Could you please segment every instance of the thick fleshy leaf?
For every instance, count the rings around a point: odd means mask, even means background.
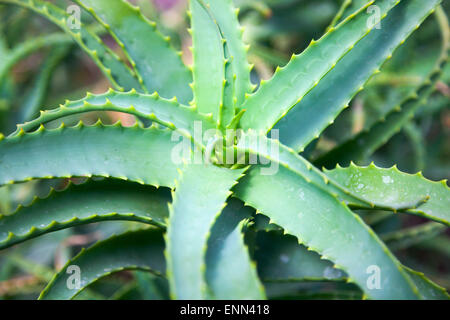
[[[360,91],[373,74],[377,73],[384,62],[389,59],[394,51],[421,23],[427,17],[431,11],[440,1],[436,0],[425,1],[421,0],[413,0],[409,1],[403,1],[389,12],[388,16],[382,20],[382,25],[380,29],[375,28],[365,37],[348,53],[335,66],[319,83],[316,87],[311,90],[274,128],[279,130],[281,142],[291,147],[297,151],[301,151],[328,126],[349,103],[356,93]],[[370,59],[366,58],[370,55]]]
[[[263,281],[276,282],[299,281],[342,281],[346,280],[346,274],[342,271],[333,267],[333,262],[322,259],[320,255],[313,251],[309,251],[306,246],[301,245],[295,237],[290,235],[284,235],[279,231],[260,231],[256,233],[254,260],[255,258],[258,268],[258,273]]]
[[[336,27],[337,24],[348,16],[348,11],[352,9],[350,8],[354,5],[355,1],[349,0],[342,0],[341,5],[330,23],[327,29],[327,30],[331,28]],[[369,1],[367,0],[362,0],[367,3]],[[358,10],[353,10],[356,11]]]
[[[186,104],[192,99],[192,92],[189,86],[192,80],[191,72],[185,67],[181,59],[180,54],[170,47],[169,40],[162,35],[157,29],[155,23],[150,21],[141,14],[139,7],[133,7],[129,2],[122,0],[111,1],[109,0],[77,0],[77,2],[89,11],[98,21],[104,25],[120,45],[130,60],[134,68],[136,69],[141,80],[149,92],[159,92],[164,98],[171,98],[175,96],[183,103]]]
[[[437,285],[425,277],[423,273],[415,271],[406,267],[404,267],[420,292],[425,299],[434,300],[449,300],[450,298],[449,294],[447,293],[445,289]]]
[[[169,100],[159,97],[156,93],[151,95],[138,93],[134,90],[126,93],[109,90],[107,93],[96,95],[88,93],[85,98],[75,101],[66,101],[66,103],[55,109],[47,111],[43,111],[37,119],[19,125],[16,134],[23,130],[27,131],[38,128],[40,124],[66,117],[71,115],[94,111],[114,111],[128,113],[133,115],[151,120],[171,129],[179,129],[183,135],[190,138],[197,122],[202,126],[202,130],[214,129],[216,125],[212,120],[211,116],[201,115],[195,112],[194,108],[181,105],[175,100]]]
[[[219,126],[224,128],[228,128],[228,126],[233,126],[233,121],[235,118],[236,111],[236,106],[237,100],[235,96],[236,88],[236,80],[233,68],[232,59],[229,46],[224,38],[224,56],[226,61],[225,66],[225,80],[223,92],[223,98],[222,103],[219,114]],[[232,127],[233,129],[236,127]]]
[[[215,166],[211,164],[188,164],[182,171],[175,186],[172,203],[169,207],[170,216],[167,225],[166,243],[167,274],[171,290],[171,297],[178,299],[203,299],[207,297],[205,273],[205,259],[207,242],[212,225],[226,204],[226,200],[231,194],[230,190],[242,174],[244,170],[232,170]]]
[[[9,3],[27,8],[41,15],[58,26],[73,38],[80,46],[93,60],[104,74],[111,82],[113,86],[119,90],[129,90],[133,88],[140,91],[142,88],[135,73],[111,50],[93,33],[80,22],[80,28],[71,28],[67,21],[74,18],[58,7],[47,1],[33,0],[34,1],[22,0],[0,0],[0,3]]]
[[[103,221],[118,220],[135,221],[159,226],[163,226],[168,215],[167,203],[171,201],[169,191],[165,189],[159,189],[134,183],[119,181],[108,180],[96,182],[92,181],[79,185],[73,185],[62,191],[53,191],[44,199],[36,199],[29,205],[20,207],[12,214],[0,216],[0,250],[16,244],[50,232],[85,224]]]
[[[401,172],[395,167],[387,169],[377,167],[373,164],[367,167],[360,167],[353,164],[346,168],[338,167],[335,169],[326,171],[327,175],[355,193],[365,198],[370,198],[377,202],[386,205],[408,203],[418,198],[418,196],[426,198],[426,202],[415,209],[410,209],[406,212],[419,215],[445,224],[450,226],[450,189],[447,185],[446,181],[435,182],[425,179],[422,174],[411,175]]]
[[[0,141],[0,185],[29,180],[35,178],[44,178],[82,176],[87,177],[96,176],[113,177],[158,186],[172,187],[177,176],[176,165],[172,160],[172,152],[178,142],[172,141],[172,130],[163,130],[153,127],[146,129],[137,126],[125,128],[118,125],[110,126],[104,126],[99,123],[94,126],[84,126],[81,122],[78,126],[70,128],[61,127],[53,130],[40,129],[31,133],[22,133],[12,137],[6,138]]]
[[[115,272],[126,270],[145,270],[161,276],[165,272],[164,247],[163,234],[161,230],[153,229],[147,229],[125,233],[99,242],[86,250],[82,250],[79,254],[68,262],[53,278],[40,295],[40,299],[45,300],[61,300],[72,299],[88,286],[102,278]],[[79,272],[80,279],[79,288],[74,280],[77,272]]]
[[[370,209],[374,208],[395,211],[415,208],[426,200],[427,196],[420,193],[416,193],[409,198],[409,201],[397,202],[393,202],[379,201],[376,195],[372,197],[371,193],[362,194],[357,192],[353,192],[353,189],[348,187],[340,181],[335,179],[327,175],[316,168],[309,162],[293,150],[286,146],[281,144],[278,140],[268,138],[263,135],[257,135],[254,131],[250,130],[241,134],[239,142],[235,148],[241,152],[245,152],[249,154],[249,160],[252,164],[251,158],[264,158],[271,163],[272,172],[276,171],[279,166],[287,168],[291,173],[300,177],[333,196],[345,201],[348,205],[353,207]]]
[[[371,229],[356,215],[334,197],[303,178],[294,174],[284,167],[280,167],[274,175],[264,175],[260,173],[261,167],[257,166],[251,169],[234,190],[238,197],[268,217],[276,224],[284,228],[287,234],[295,235],[300,243],[319,253],[323,258],[333,261],[338,268],[346,272],[351,280],[357,284],[365,293],[368,297],[376,299],[416,299],[422,297],[408,275],[401,267],[399,262]],[[379,288],[367,285],[370,275],[370,270],[376,266],[382,270]]]
[[[225,69],[224,46],[220,32],[217,25],[213,20],[209,13],[199,0],[190,0],[191,31],[193,44],[193,64],[192,68],[194,81],[192,85],[194,96],[193,104],[197,107],[199,112],[207,114],[212,113],[214,119],[218,121],[222,101],[225,77]]]
[[[146,300],[169,300],[169,292],[168,283],[165,278],[159,277],[147,272],[135,271],[134,273],[138,287],[138,290],[140,294],[141,299]]]
[[[338,21],[338,23],[343,21],[346,18],[353,13],[357,11],[362,7],[366,5],[371,1],[369,0],[349,0],[350,4],[347,6],[346,7],[341,17]],[[343,1],[346,2],[348,1]]]
[[[250,80],[250,75],[251,67],[247,61],[247,49],[242,40],[243,29],[239,26],[238,17],[238,11],[240,10],[234,8],[232,0],[199,0],[207,6],[218,25],[221,32],[222,36],[226,42],[226,46],[229,53],[227,55],[227,59],[233,69],[229,71],[234,75],[234,95],[236,100],[235,103],[237,108],[240,108],[244,102],[246,94],[251,92],[253,87]]]
[[[258,278],[256,267],[250,258],[246,244],[244,242],[244,237],[242,233],[245,226],[246,219],[250,218],[253,212],[251,208],[243,206],[242,202],[233,198],[228,200],[227,205],[212,227],[206,257],[206,278],[209,288],[211,289],[210,298],[214,299],[225,300],[229,299],[238,300],[257,300],[264,299],[265,295],[264,290]]]
[[[355,45],[369,33],[376,26],[367,23],[369,17],[364,7],[358,13],[350,15],[345,21],[336,28],[330,29],[320,40],[311,42],[310,46],[299,55],[293,55],[289,63],[284,68],[278,68],[273,77],[268,82],[263,82],[258,90],[246,100],[242,108],[247,110],[241,121],[242,128],[267,132],[293,107],[301,101],[308,92],[318,85],[321,79],[350,51],[354,49]],[[378,0],[377,4],[382,18],[399,2],[396,0]]]
[[[268,282],[287,282],[310,281],[347,281],[347,276],[341,270],[334,268],[332,263],[322,259],[317,253],[310,251],[305,247],[299,244],[297,240],[293,237],[288,235],[283,235],[277,231],[261,231],[256,234],[255,253],[259,273],[262,279]],[[406,267],[403,267],[419,290],[424,299],[429,299],[434,300],[439,299],[448,300],[449,296],[445,290],[429,280],[424,275]]]
[[[420,107],[424,105],[427,100],[435,90],[435,86],[443,74],[443,71],[449,60],[450,48],[450,28],[448,20],[442,8],[438,7],[436,11],[443,37],[442,54],[437,62],[436,66],[418,88],[398,105],[380,118],[369,127],[325,154],[314,162],[319,166],[330,168],[334,167],[337,163],[343,165],[347,165],[352,161],[357,161],[364,160],[384,144],[407,124]]]

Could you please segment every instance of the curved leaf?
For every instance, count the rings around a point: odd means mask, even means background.
[[[398,261],[370,228],[356,215],[334,197],[303,178],[290,172],[287,168],[281,166],[274,175],[261,175],[260,167],[256,166],[250,170],[238,185],[233,189],[237,196],[245,202],[270,218],[273,222],[282,227],[289,234],[296,236],[299,242],[322,255],[323,258],[333,261],[338,268],[346,272],[349,276],[350,281],[355,282],[370,298],[379,299],[416,299],[422,297]],[[381,285],[379,289],[367,286],[368,272],[372,266],[377,266],[382,270]]]
[[[350,3],[346,8],[342,15],[338,21],[338,23],[342,22],[346,18],[353,13],[358,11],[361,7],[365,6],[371,1],[369,0],[350,0]]]
[[[176,100],[169,100],[159,97],[157,93],[151,95],[145,94],[140,94],[133,90],[126,93],[109,90],[108,93],[96,95],[88,93],[86,97],[80,100],[74,101],[66,101],[66,103],[55,109],[41,112],[40,117],[26,123],[18,125],[15,135],[23,130],[28,131],[37,128],[41,124],[68,116],[85,112],[96,111],[113,111],[129,113],[144,118],[151,120],[172,129],[180,129],[181,133],[190,139],[196,123],[197,122],[201,123],[203,130],[214,129],[216,125],[212,120],[211,116],[201,115],[195,112],[194,108],[185,106],[178,104]]]
[[[320,255],[310,251],[305,247],[298,244],[297,240],[293,237],[288,235],[283,235],[279,232],[273,231],[267,232],[261,231],[256,234],[256,245],[255,257],[258,264],[258,272],[264,281],[275,282],[310,281],[343,281],[347,280],[346,274],[340,270],[333,267],[332,263],[321,259]],[[403,266],[403,268],[417,287],[424,299],[438,300],[436,299],[448,300],[450,297],[445,290],[429,280],[421,273],[415,271]]]
[[[292,107],[301,101],[308,92],[319,84],[320,80],[349,52],[354,49],[355,45],[369,33],[376,26],[367,24],[368,16],[364,6],[358,13],[350,15],[345,21],[336,28],[332,28],[318,41],[312,41],[308,48],[299,55],[293,55],[289,63],[284,68],[278,68],[273,77],[268,82],[262,82],[260,88],[253,94],[247,98],[242,108],[247,110],[241,121],[242,128],[266,132],[272,128]],[[395,0],[380,0],[376,2],[382,18],[400,1]]]
[[[232,59],[229,46],[224,38],[225,43],[224,44],[225,70],[225,79],[223,93],[223,98],[221,107],[219,111],[219,127],[227,128],[231,125],[233,129],[238,125],[234,126],[233,121],[235,119],[237,98],[235,97],[236,89],[236,80],[233,68]]]
[[[421,173],[413,175],[400,172],[396,167],[387,169],[376,167],[373,163],[367,167],[359,167],[353,164],[346,168],[338,167],[333,170],[327,170],[326,174],[347,188],[353,193],[358,194],[364,198],[368,197],[379,203],[386,205],[408,203],[419,196],[428,198],[426,202],[416,209],[410,209],[405,212],[411,213],[446,224],[448,227],[450,224],[450,190],[445,180],[439,182],[435,182],[425,179]]]
[[[229,199],[227,205],[214,224],[211,230],[211,236],[208,241],[208,246],[206,256],[206,279],[211,291],[210,295],[212,299],[226,300],[228,299],[239,300],[260,300],[265,298],[265,293],[256,271],[256,267],[250,259],[247,247],[244,242],[244,237],[242,233],[244,231],[246,219],[250,218],[253,211],[251,208],[245,207],[238,199]]]
[[[222,102],[223,92],[225,77],[225,68],[224,47],[219,30],[206,9],[200,4],[199,0],[190,0],[191,31],[193,44],[192,50],[193,54],[193,77],[194,81],[192,87],[194,94],[194,100],[192,103],[197,107],[199,111],[206,114],[212,113],[214,119],[218,121],[219,112]]]
[[[68,262],[53,278],[47,286],[41,293],[39,299],[46,300],[59,300],[72,299],[78,295],[81,291],[91,284],[104,277],[115,272],[126,270],[146,270],[158,275],[162,275],[165,269],[164,250],[164,244],[162,231],[154,229],[141,230],[125,233],[99,242],[86,250],[82,250],[79,254]],[[70,289],[68,285],[71,275],[74,271],[69,267],[74,266],[79,267],[80,275],[80,288]]]
[[[230,64],[228,65],[232,67],[232,73],[234,78],[234,92],[236,107],[240,108],[244,102],[246,94],[251,92],[253,89],[250,79],[251,66],[248,64],[246,55],[248,50],[244,45],[242,39],[243,29],[239,26],[238,15],[239,10],[234,8],[232,0],[223,0],[219,1],[213,0],[200,0],[209,8],[221,32],[222,36],[226,42],[226,46],[230,56],[226,58]]]
[[[405,267],[404,268],[408,273],[410,277],[413,281],[421,293],[424,299],[435,300],[449,300],[450,298],[449,294],[447,293],[445,289],[437,285],[430,280],[425,277],[423,273],[415,271],[409,268]]]
[[[396,211],[404,209],[415,208],[426,200],[427,196],[420,193],[414,194],[415,198],[411,197],[406,201],[399,202],[391,201],[393,202],[380,201],[377,196],[370,193],[362,194],[354,191],[339,180],[327,175],[316,168],[304,158],[288,147],[280,143],[275,139],[270,139],[262,135],[257,135],[254,131],[250,130],[241,134],[239,142],[235,148],[242,152],[246,152],[250,154],[250,163],[253,163],[251,159],[252,156],[261,158],[262,157],[271,162],[275,171],[280,165],[289,170],[291,173],[300,177],[320,188],[331,195],[345,201],[350,206],[360,208],[371,209],[375,208]]]
[[[155,23],[148,20],[143,16],[138,7],[133,7],[129,2],[122,0],[111,1],[109,0],[77,0],[76,2],[83,6],[88,11],[101,23],[104,25],[120,45],[130,60],[133,66],[139,72],[139,78],[143,83],[149,92],[158,91],[164,98],[171,98],[175,96],[183,103],[186,104],[192,99],[192,92],[188,84],[192,81],[191,72],[184,66],[179,54],[170,47],[168,39],[164,38],[161,33],[157,30]]]
[[[443,41],[442,54],[437,63],[437,65],[429,75],[417,89],[414,93],[408,96],[405,100],[386,115],[379,119],[369,128],[362,131],[358,134],[330,151],[315,161],[318,166],[322,166],[330,168],[337,164],[346,165],[351,161],[357,161],[362,160],[368,157],[381,146],[386,142],[414,117],[415,112],[426,102],[435,89],[435,85],[442,75],[443,71],[449,60],[450,44],[450,29],[448,20],[443,10],[439,7],[436,12],[442,29]]]
[[[327,28],[327,30],[336,26],[339,22],[342,19],[347,17],[348,16],[344,14],[351,8],[353,1],[351,0],[342,0],[342,1],[341,5]]]
[[[171,290],[171,297],[178,299],[206,299],[206,282],[204,277],[206,248],[208,236],[211,228],[217,217],[222,211],[231,192],[229,191],[243,172],[242,170],[232,170],[215,166],[211,164],[190,164],[185,167],[176,183],[173,201],[169,208],[170,215],[167,224],[166,245],[167,275]]]
[[[308,250],[306,246],[301,245],[295,237],[290,235],[283,235],[278,231],[259,231],[256,234],[254,259],[257,261],[258,273],[262,280],[268,282],[314,281],[346,281],[346,274],[341,270],[334,268],[333,263],[327,260],[322,259],[318,253]]]
[[[70,28],[67,23],[68,19],[73,17],[69,16],[65,11],[47,1],[35,0],[0,0],[0,3],[9,3],[27,8],[43,16],[58,26],[73,38],[80,46],[93,60],[104,74],[110,81],[113,86],[119,90],[129,90],[133,88],[139,90],[141,86],[134,72],[130,70],[126,64],[112,51],[93,33],[87,28],[80,23],[80,29]]]
[[[28,206],[21,206],[12,214],[0,216],[0,250],[13,245],[39,236],[44,234],[79,225],[101,221],[118,220],[124,220],[135,221],[159,226],[163,226],[168,214],[167,204],[171,199],[167,190],[126,182],[109,180],[100,182],[88,182],[81,185],[73,185],[61,192],[52,191],[45,199],[36,199]]]
[[[317,138],[326,127],[331,124],[340,112],[349,105],[351,100],[363,87],[373,74],[377,73],[384,62],[389,59],[395,50],[422,22],[431,12],[431,10],[441,1],[437,0],[424,1],[420,0],[403,1],[389,12],[388,16],[383,20],[381,28],[372,30],[369,34],[356,44],[354,48],[342,58],[330,72],[322,78],[318,85],[307,94],[302,101],[295,105],[289,113],[275,125],[274,129],[278,129],[280,133],[280,141],[298,151],[302,151],[313,139]]]
[[[171,139],[171,130],[163,130],[153,127],[146,129],[137,126],[124,128],[119,125],[109,126],[104,126],[98,123],[94,126],[85,126],[80,122],[78,126],[70,128],[61,127],[53,130],[40,129],[31,133],[22,133],[12,137],[6,138],[0,141],[0,185],[29,180],[35,178],[44,178],[82,176],[87,177],[96,176],[113,177],[158,186],[172,187],[177,176],[176,165],[167,159],[172,159],[172,151],[177,143]]]

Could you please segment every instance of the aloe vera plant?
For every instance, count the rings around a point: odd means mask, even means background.
[[[244,44],[237,11],[231,0],[189,0],[193,67],[186,66],[167,38],[134,6],[123,0],[79,0],[73,1],[106,29],[125,54],[121,57],[105,44],[94,29],[81,23],[77,29],[68,28],[67,21],[73,17],[57,5],[41,0],[0,0],[0,4],[19,6],[40,14],[65,32],[52,35],[53,42],[65,46],[73,39],[95,63],[113,87],[103,94],[87,93],[83,99],[68,101],[49,111],[41,106],[40,115],[32,119],[34,100],[15,131],[0,138],[0,185],[7,186],[35,180],[84,178],[83,182],[66,186],[0,217],[0,250],[60,230],[104,221],[130,221],[139,223],[141,228],[102,240],[70,259],[51,279],[40,295],[40,299],[70,299],[83,294],[89,298],[88,286],[113,273],[125,270],[142,270],[156,275],[141,286],[146,287],[158,279],[167,281],[170,299],[266,299],[271,284],[321,281],[353,285],[357,298],[378,299],[448,299],[447,292],[422,274],[402,264],[389,248],[390,242],[414,241],[417,237],[445,231],[450,224],[450,191],[446,181],[432,182],[420,174],[413,175],[375,165],[359,166],[354,163],[367,159],[409,121],[433,92],[448,60],[450,33],[447,19],[439,0],[396,0],[346,1],[323,36],[276,70],[272,78],[254,85],[251,81],[252,66],[247,62],[248,47]],[[442,53],[430,74],[401,104],[371,126],[313,161],[301,153],[329,127],[374,74],[378,73],[397,48],[434,12],[442,32]],[[419,216],[432,221],[413,232],[380,237],[362,217],[378,216],[379,211]],[[112,110],[138,119],[134,126],[79,123],[75,126],[50,126],[69,117]],[[0,64],[0,85],[14,63],[29,50],[24,47],[0,54],[6,57]],[[381,20],[370,24],[370,6],[376,6]],[[80,280],[71,287],[67,283],[75,266]]]

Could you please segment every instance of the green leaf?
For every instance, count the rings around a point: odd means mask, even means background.
[[[15,252],[7,256],[7,261],[16,267],[20,269],[26,273],[32,275],[45,283],[47,283],[52,279],[54,274],[54,269],[50,268],[43,264],[37,263],[36,261],[25,258]],[[92,291],[88,289],[83,291],[83,295],[84,299],[90,299],[103,300],[106,298],[98,293]],[[37,289],[41,291],[41,288]]]
[[[340,281],[347,280],[346,274],[336,268],[328,261],[321,259],[320,255],[308,250],[307,247],[298,244],[297,240],[293,237],[288,235],[283,235],[279,232],[275,231],[261,231],[256,233],[256,247],[255,256],[258,266],[258,271],[262,279],[269,282],[318,281]],[[435,300],[438,299],[448,300],[450,297],[443,288],[430,281],[421,273],[415,271],[403,266],[403,267],[419,290],[423,298]]]
[[[5,213],[10,212],[11,202],[11,198],[10,191],[8,186],[2,186],[4,187],[0,187],[0,214],[4,214]]]
[[[385,143],[414,117],[417,110],[424,105],[435,89],[435,85],[443,74],[443,71],[448,62],[448,58],[450,49],[450,29],[447,17],[440,6],[436,12],[442,30],[443,40],[442,54],[437,63],[437,65],[429,75],[417,89],[414,93],[410,94],[402,103],[394,108],[386,115],[384,115],[369,128],[362,131],[352,138],[346,141],[319,158],[314,162],[319,166],[331,168],[338,163],[342,165],[346,165],[351,161],[356,161],[363,160],[368,157],[376,150]]]
[[[278,129],[280,133],[280,141],[298,151],[302,151],[313,139],[317,138],[324,129],[333,122],[339,113],[348,106],[351,100],[363,87],[373,74],[378,73],[381,66],[389,58],[395,50],[423,21],[440,1],[436,0],[425,1],[421,0],[403,1],[391,10],[386,18],[382,20],[381,29],[373,29],[369,34],[356,44],[354,48],[341,59],[337,64],[299,103],[295,105],[289,113],[275,125],[274,129]]]
[[[264,290],[257,276],[256,267],[249,257],[248,249],[244,242],[244,237],[242,233],[246,227],[246,219],[250,218],[253,212],[251,208],[243,206],[242,202],[232,198],[216,221],[211,230],[211,236],[208,241],[208,247],[206,255],[206,278],[209,288],[211,289],[210,298],[214,299],[225,300],[229,299],[238,300],[255,299],[260,300],[265,298]]]
[[[191,72],[185,67],[181,59],[181,55],[171,48],[169,44],[169,40],[163,37],[161,33],[157,30],[155,23],[148,20],[143,16],[138,7],[134,7],[126,1],[122,0],[113,1],[105,0],[77,0],[76,3],[78,3],[88,10],[98,21],[104,25],[126,53],[132,64],[138,72],[142,81],[149,92],[158,91],[164,98],[171,98],[175,96],[183,103],[186,104],[192,99],[192,92],[188,84],[192,81]]]
[[[367,167],[359,167],[353,164],[346,168],[338,167],[333,170],[326,171],[327,175],[349,189],[353,193],[358,194],[363,197],[372,199],[377,202],[385,205],[409,203],[418,197],[428,197],[427,201],[416,209],[410,209],[405,212],[414,214],[443,223],[448,226],[450,225],[450,190],[445,181],[435,182],[425,179],[421,173],[413,175],[400,172],[396,167],[386,169],[377,167],[373,164]]]
[[[211,116],[201,115],[195,112],[194,108],[181,105],[174,99],[170,100],[162,98],[156,93],[151,95],[138,93],[134,90],[126,93],[120,92],[116,92],[111,89],[106,93],[97,95],[89,93],[85,98],[75,101],[69,101],[57,108],[49,111],[45,111],[36,119],[20,125],[14,134],[18,134],[22,130],[28,131],[37,128],[41,124],[68,116],[81,113],[95,111],[112,111],[123,112],[151,120],[174,130],[179,128],[180,134],[192,139],[191,134],[194,130],[196,122],[202,124],[202,130],[214,129],[216,125],[212,120]]]
[[[80,225],[102,221],[119,220],[135,221],[160,226],[164,226],[168,213],[167,203],[171,200],[170,195],[167,190],[127,182],[108,180],[99,182],[88,182],[81,185],[71,185],[62,192],[52,191],[46,198],[42,199],[35,198],[31,204],[25,207],[21,206],[12,214],[0,216],[0,250],[13,245],[39,236],[48,233]]]
[[[71,42],[70,38],[68,38],[65,34],[61,33],[54,33],[51,34],[35,38],[28,40],[18,45],[13,49],[8,51],[8,54],[4,55],[4,57],[0,66],[0,81],[4,81],[6,76],[13,66],[23,59],[41,49],[47,47],[51,47],[59,45],[65,45]]]
[[[449,300],[450,298],[449,294],[447,293],[445,289],[437,285],[425,277],[424,274],[413,270],[406,267],[403,268],[408,272],[410,277],[413,281],[425,299],[434,300]]]
[[[142,272],[136,271],[138,272],[134,272],[137,282],[139,291],[142,295],[142,299],[147,300],[169,300],[169,290],[167,280],[164,278],[159,277],[147,272]]]
[[[211,164],[190,164],[185,167],[176,183],[173,201],[169,208],[170,215],[167,223],[166,246],[167,274],[171,290],[171,297],[178,299],[206,299],[205,261],[206,247],[211,227],[226,204],[226,200],[231,194],[230,190],[244,170],[232,170],[215,166]]]
[[[345,201],[349,206],[368,209],[381,209],[394,211],[403,210],[416,207],[422,204],[428,196],[420,194],[414,194],[415,198],[411,197],[409,202],[392,202],[380,201],[376,196],[372,197],[370,193],[364,194],[355,192],[340,181],[329,176],[317,169],[308,161],[287,146],[280,144],[278,140],[268,138],[263,135],[257,135],[254,131],[250,130],[241,134],[239,142],[235,147],[238,151],[248,153],[248,162],[257,164],[256,157],[264,158],[273,165],[271,172],[265,167],[266,174],[271,175],[278,167],[283,166],[293,174],[298,176],[333,196]]]
[[[338,23],[342,22],[346,18],[353,13],[357,11],[362,7],[368,5],[366,4],[370,2],[370,0],[350,0],[351,3],[347,7],[343,13],[341,17],[338,21]]]
[[[55,47],[49,54],[43,63],[34,81],[32,88],[25,98],[25,100],[20,111],[21,114],[19,123],[30,120],[39,113],[39,109],[45,99],[50,81],[52,77],[53,72],[61,61],[67,54],[69,52],[70,46]]]
[[[370,228],[356,215],[334,197],[303,178],[296,175],[281,165],[274,175],[263,175],[260,171],[262,166],[254,166],[234,189],[237,196],[242,200],[270,218],[276,224],[284,228],[286,233],[296,236],[300,243],[319,253],[323,258],[334,262],[336,268],[343,270],[349,275],[350,281],[355,282],[365,293],[368,297],[376,299],[416,299],[421,297],[415,286],[398,261]],[[381,289],[370,288],[366,285],[369,275],[371,266],[377,266],[382,270]]]
[[[342,1],[341,5],[327,28],[328,31],[330,29],[336,26],[340,20],[341,21],[343,17],[347,17],[348,16],[344,14],[350,9],[351,9],[352,4],[354,5],[353,1],[351,0],[342,0]],[[366,1],[367,3],[367,0],[363,0]],[[362,7],[362,6],[363,5],[359,6]]]
[[[218,121],[222,101],[225,77],[225,68],[224,47],[221,35],[218,28],[207,11],[198,0],[190,0],[191,31],[193,44],[193,77],[194,81],[192,85],[194,96],[193,104],[197,107],[199,111],[206,114],[211,113],[214,119]]]
[[[251,67],[248,63],[246,57],[247,53],[247,49],[242,40],[243,29],[239,26],[238,15],[239,10],[234,8],[232,0],[223,0],[219,1],[213,0],[200,0],[209,8],[211,13],[217,23],[221,33],[226,42],[226,47],[229,52],[227,59],[230,64],[234,78],[234,95],[236,100],[235,103],[238,109],[240,108],[244,102],[246,94],[254,90],[250,80],[250,75]]]
[[[374,26],[368,26],[368,15],[363,7],[357,14],[351,15],[341,24],[336,28],[331,29],[318,41],[312,41],[308,48],[299,55],[293,55],[290,62],[284,68],[278,68],[273,77],[268,82],[262,82],[257,92],[247,98],[242,108],[247,110],[241,121],[242,128],[266,132],[272,128],[289,110],[301,101],[308,92],[318,85],[321,79],[349,52],[353,49],[355,45],[369,33]],[[382,18],[399,2],[397,0],[381,0],[376,2]]]
[[[172,159],[172,151],[178,142],[171,140],[172,130],[163,130],[153,127],[146,129],[138,127],[104,126],[99,123],[94,126],[84,126],[81,122],[78,126],[70,128],[61,127],[53,130],[40,129],[32,133],[24,133],[0,140],[0,185],[38,178],[64,177],[81,176],[87,177],[96,176],[113,177],[152,185],[172,187],[177,176],[176,165],[167,159]]]
[[[133,231],[101,241],[86,250],[83,249],[79,254],[68,262],[53,278],[47,286],[41,293],[39,299],[50,300],[61,300],[72,299],[78,295],[81,291],[91,284],[104,277],[118,271],[127,270],[144,270],[149,271],[157,275],[163,275],[165,268],[164,253],[164,244],[162,230],[147,229],[145,230]],[[69,267],[74,266],[79,267],[81,279],[79,289],[69,289],[68,283],[72,283],[70,278],[74,271]]]
[[[426,165],[426,145],[425,138],[420,128],[413,121],[409,121],[411,122],[405,124],[403,128],[403,132],[410,141],[410,145],[413,150],[414,154],[414,163],[416,171],[420,171],[424,169]]]
[[[304,246],[300,244],[296,238],[290,235],[283,235],[278,231],[258,231],[256,235],[254,259],[256,260],[258,268],[258,273],[262,281],[269,282],[315,281],[346,281],[346,274],[341,270],[334,268],[333,263],[327,260],[322,259],[318,253],[309,250]]]
[[[219,126],[223,128],[229,128],[231,125],[233,129],[237,127],[237,124],[235,125],[232,123],[235,118],[236,110],[236,99],[235,95],[236,89],[236,80],[233,68],[232,59],[228,44],[225,39],[224,47],[225,67],[225,79],[223,93],[223,99],[219,114]]]
[[[331,168],[338,164],[345,166],[352,161],[359,162],[366,159],[389,140],[393,136],[401,130],[403,126],[407,124],[419,108],[423,106],[434,90],[435,81],[431,82],[428,78],[424,85],[417,91],[421,94],[420,98],[416,92],[411,95],[385,117],[381,118],[370,128],[361,132],[320,157],[313,162],[320,167]],[[442,71],[438,70],[433,73],[433,77],[436,81],[439,77]]]
[[[447,230],[446,226],[440,223],[434,222],[429,222],[424,224],[395,231],[387,233],[381,235],[382,240],[388,245],[391,250],[396,250],[408,248],[434,238]]]
[[[80,46],[93,60],[115,88],[122,91],[134,88],[140,90],[141,86],[134,72],[111,50],[93,33],[87,28],[80,23],[80,29],[70,28],[67,22],[69,18],[74,19],[63,10],[47,1],[35,0],[0,0],[0,3],[5,3],[12,4],[27,8],[41,15],[58,26],[74,39]]]

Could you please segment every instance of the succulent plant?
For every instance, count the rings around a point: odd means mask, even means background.
[[[171,299],[265,299],[267,284],[283,282],[327,281],[353,283],[367,299],[448,299],[446,291],[420,273],[403,265],[361,216],[360,211],[410,214],[432,220],[414,232],[390,235],[396,239],[445,230],[450,224],[450,192],[446,181],[434,182],[423,177],[400,172],[396,167],[385,169],[374,165],[358,166],[354,163],[367,158],[406,125],[433,92],[447,62],[450,41],[448,22],[439,0],[375,0],[348,7],[351,1],[346,1],[326,33],[276,71],[271,79],[254,85],[250,78],[252,67],[247,61],[248,48],[243,42],[236,9],[231,0],[190,0],[188,13],[191,25],[193,66],[188,67],[153,22],[144,17],[139,8],[121,0],[78,0],[74,1],[106,28],[126,55],[119,57],[91,28],[79,23],[79,28],[70,27],[72,16],[56,5],[43,0],[0,0],[0,4],[12,4],[32,10],[60,27],[66,33],[44,37],[40,45],[69,42],[71,37],[99,67],[113,88],[102,94],[89,93],[81,100],[67,101],[55,109],[41,111],[38,117],[18,125],[14,132],[0,138],[0,186],[38,179],[87,178],[83,182],[49,194],[0,218],[0,248],[4,249],[51,232],[96,222],[118,220],[140,222],[142,228],[105,239],[82,251],[57,272],[40,295],[40,299],[71,299],[102,277],[123,270],[146,270],[168,281]],[[302,155],[306,147],[321,135],[400,45],[434,11],[443,34],[442,53],[433,70],[417,90],[389,113],[358,134],[312,162]],[[94,111],[114,111],[134,116],[138,121],[131,127],[104,124],[48,127],[51,122]],[[27,48],[22,48],[0,63],[0,80]],[[73,288],[67,284],[75,265],[81,277]],[[374,22],[369,8],[375,8],[380,19]]]

